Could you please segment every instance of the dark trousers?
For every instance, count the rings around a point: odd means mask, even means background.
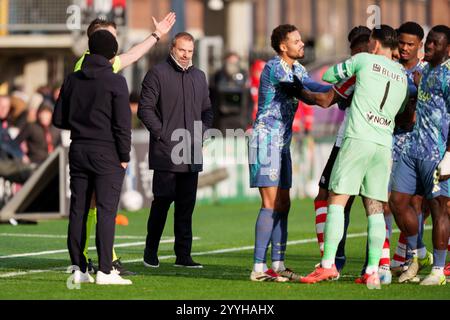
[[[154,199],[151,206],[147,227],[147,233],[145,255],[157,255],[160,240],[164,229],[169,208],[173,202],[175,203],[174,218],[174,229],[175,239],[174,250],[177,257],[182,258],[190,256],[192,244],[192,216],[195,205],[197,191],[198,177],[198,173],[179,173],[155,171],[153,178],[153,188]]]
[[[114,144],[110,147],[89,146],[72,143],[69,153],[70,181],[71,196],[68,235],[67,243],[72,264],[79,266],[82,272],[86,272],[87,262],[83,254],[86,236],[86,223],[92,194],[95,189],[97,210],[96,243],[99,261],[99,270],[107,274],[112,270],[112,256],[115,228],[115,220],[125,171],[121,165]]]

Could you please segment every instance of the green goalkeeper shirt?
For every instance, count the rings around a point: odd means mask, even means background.
[[[353,138],[373,142],[377,144],[392,148],[392,138],[395,125],[395,118],[398,112],[403,108],[407,101],[408,95],[408,83],[406,74],[401,65],[383,56],[365,53],[360,53],[342,63],[336,65],[327,70],[322,79],[330,83],[337,83],[356,74],[356,84],[354,94],[350,108],[344,138]]]

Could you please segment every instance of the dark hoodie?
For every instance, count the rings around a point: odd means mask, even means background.
[[[65,80],[55,107],[53,118],[53,124],[58,128],[70,130],[72,142],[94,145],[109,146],[115,146],[121,162],[127,162],[131,159],[129,155],[131,148],[131,111],[129,105],[129,93],[125,77],[114,73],[110,62],[101,55],[90,54],[85,57],[81,70],[70,74]]]

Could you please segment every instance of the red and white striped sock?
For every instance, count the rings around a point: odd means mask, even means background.
[[[328,202],[326,201],[316,201],[314,202],[316,215],[315,223],[316,233],[320,251],[321,252],[321,256],[323,256],[324,248],[324,232],[327,214]]]
[[[398,267],[404,264],[406,260],[407,246],[407,240],[403,232],[401,232],[395,252],[394,256],[392,260],[391,267]]]
[[[386,265],[390,266],[390,246],[389,231],[387,225],[386,228],[386,237],[383,246],[382,254],[380,259],[379,266]]]

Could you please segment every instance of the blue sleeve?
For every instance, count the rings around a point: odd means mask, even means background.
[[[312,79],[308,76],[309,77],[304,77],[302,82],[304,87],[308,90],[314,92],[320,92],[322,93],[327,92],[332,89],[333,86],[331,85],[325,85],[317,82]]]

